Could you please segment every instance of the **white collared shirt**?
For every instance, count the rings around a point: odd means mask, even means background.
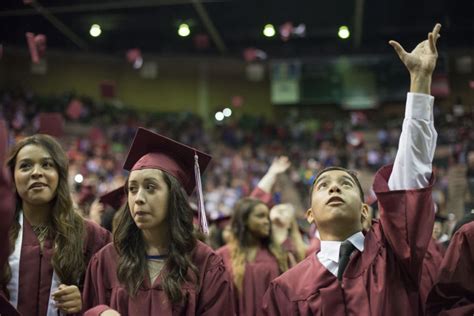
[[[437,137],[437,133],[434,127],[433,116],[433,111],[434,97],[425,94],[415,93],[408,93],[407,96],[405,116],[404,120],[397,153],[388,183],[389,190],[396,190],[419,189],[427,186],[432,172],[432,163],[436,146]],[[317,257],[323,266],[327,268],[333,275],[337,276],[340,246],[343,241],[325,241],[321,240],[321,247]],[[365,236],[360,232],[358,232],[347,239],[361,252],[364,250],[364,244]]]
[[[317,253],[317,257],[323,266],[325,266],[333,275],[337,276],[339,263],[339,257],[340,247],[343,241],[321,241],[321,250]],[[357,232],[351,236],[347,239],[355,246],[358,251],[362,252],[364,249],[364,242],[365,238],[362,232]]]

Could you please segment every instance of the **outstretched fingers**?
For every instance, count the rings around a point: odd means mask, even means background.
[[[439,33],[441,28],[441,24],[437,23],[434,27],[432,32],[429,33],[428,38],[429,45],[432,53],[437,54],[437,46],[436,48],[437,41],[440,36]]]
[[[390,39],[389,43],[395,50],[402,62],[407,54],[407,53],[404,49],[397,41],[391,40]]]

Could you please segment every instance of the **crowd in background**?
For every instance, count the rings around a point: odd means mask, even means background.
[[[401,118],[390,120],[368,118],[365,112],[349,112],[343,117],[326,121],[315,118],[301,118],[297,114],[286,116],[284,120],[269,120],[261,117],[241,116],[206,129],[200,117],[191,113],[145,113],[111,104],[98,103],[87,97],[75,98],[73,94],[44,98],[36,96],[32,91],[3,91],[0,95],[1,115],[9,124],[12,140],[35,133],[38,129],[37,114],[41,112],[62,112],[66,121],[65,133],[60,139],[70,159],[70,182],[77,207],[87,216],[94,201],[101,195],[123,184],[127,175],[121,168],[137,126],[143,126],[212,154],[213,161],[204,178],[204,184],[207,214],[212,220],[231,215],[234,204],[242,197],[248,196],[269,167],[274,158],[281,155],[288,155],[292,166],[285,176],[280,178],[274,188],[273,199],[275,203],[290,202],[296,207],[296,215],[304,228],[304,211],[308,207],[307,194],[314,176],[321,168],[333,165],[340,165],[357,171],[369,203],[374,203],[370,188],[375,171],[384,164],[391,163],[395,156],[401,129]],[[433,192],[440,221],[446,223],[437,229],[439,238],[448,238],[456,222],[474,207],[474,106],[455,105],[451,111],[444,112],[435,107],[435,122],[438,133],[438,147],[434,163],[436,186]],[[80,111],[73,119],[65,111],[72,100],[80,100]]]

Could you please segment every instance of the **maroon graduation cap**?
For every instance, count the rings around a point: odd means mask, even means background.
[[[34,33],[28,32],[24,35],[26,35],[27,42],[30,53],[30,56],[33,63],[38,64],[43,56],[45,55],[46,49],[46,45],[47,37],[43,34],[39,34],[35,35]]]
[[[126,201],[126,193],[123,185],[103,195],[99,198],[99,202],[103,204],[109,205],[111,207],[116,211],[120,209],[120,208]]]
[[[217,226],[218,228],[223,229],[230,223],[232,218],[231,215],[221,215],[216,218],[210,220],[211,224],[213,224]]]
[[[46,134],[50,135],[54,137],[59,137],[63,136],[64,132],[64,119],[61,113],[55,112],[49,113],[39,113],[39,128],[38,133]]]
[[[109,80],[102,80],[99,84],[100,93],[101,97],[106,98],[115,98],[116,96],[116,85],[115,81]]]
[[[158,169],[166,172],[175,177],[186,191],[188,195],[192,194],[196,186],[198,190],[198,206],[201,228],[206,234],[208,231],[202,189],[201,176],[211,160],[211,156],[198,150],[143,128],[138,128],[124,165],[124,169],[131,171],[145,169]]]

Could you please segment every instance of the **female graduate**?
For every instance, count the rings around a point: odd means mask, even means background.
[[[78,313],[82,308],[80,291],[84,274],[89,260],[92,255],[110,241],[110,234],[99,226],[84,219],[74,211],[68,184],[68,159],[60,144],[50,136],[39,134],[25,138],[13,147],[7,160],[7,164],[13,176],[16,193],[16,203],[14,221],[9,230],[11,251],[8,261],[2,268],[1,284],[3,293],[22,315],[58,315],[59,312],[67,314]]]
[[[237,315],[256,315],[260,314],[261,303],[264,294],[268,286],[272,280],[288,269],[288,254],[282,250],[280,246],[271,242],[271,225],[268,206],[260,200],[252,198],[242,198],[235,206],[231,225],[232,231],[232,239],[227,245],[219,249],[218,252],[223,258],[226,266],[233,276],[235,297],[235,303],[237,311]]]
[[[125,186],[127,194],[127,203],[120,212],[120,218],[114,234],[114,243],[107,246],[94,256],[89,266],[85,283],[84,296],[84,304],[87,310],[86,315],[99,315],[104,311],[113,309],[123,315],[232,315],[234,311],[232,300],[232,284],[221,258],[209,247],[196,239],[193,233],[193,212],[188,203],[186,194],[191,194],[197,184],[199,196],[200,215],[204,215],[200,175],[200,167],[204,170],[210,160],[210,156],[145,129],[139,128],[136,134],[124,166],[125,169],[131,171]],[[207,228],[204,216],[201,220],[203,230]]]

